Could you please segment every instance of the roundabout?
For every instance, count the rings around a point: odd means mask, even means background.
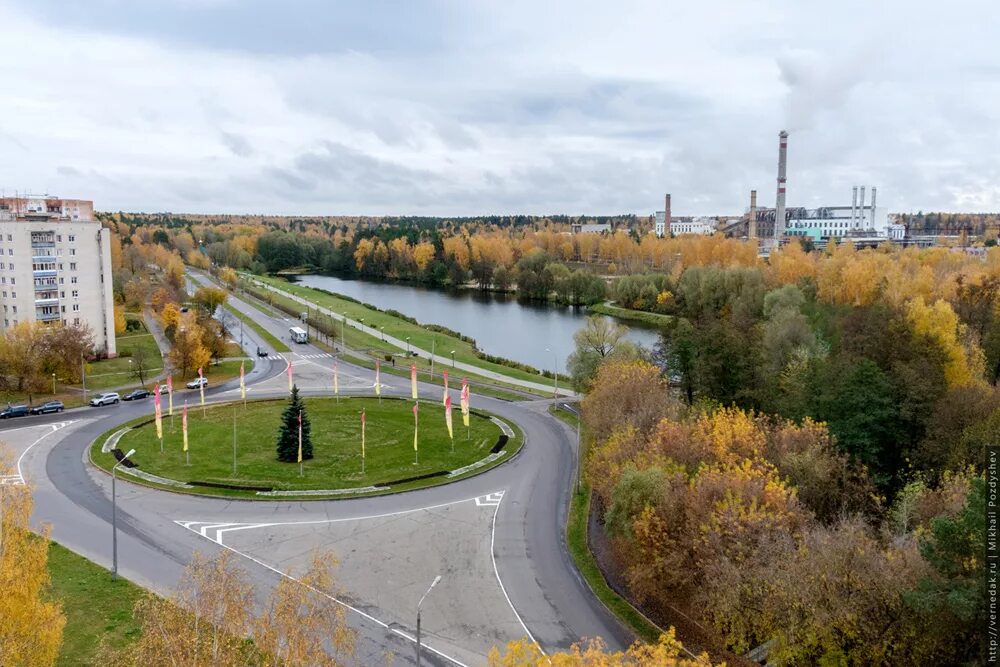
[[[184,453],[183,418],[180,409],[162,417],[162,442],[158,439],[154,420],[147,416],[124,423],[97,438],[90,448],[90,462],[109,472],[124,451],[136,450],[130,461],[138,467],[119,467],[119,472],[137,482],[161,488],[198,494],[261,499],[279,497],[323,498],[398,492],[446,483],[483,472],[512,458],[524,441],[517,427],[481,410],[470,410],[468,428],[463,425],[461,414],[455,416],[451,438],[440,401],[419,402],[417,428],[414,423],[413,402],[395,397],[319,396],[302,399],[309,426],[312,455],[301,463],[278,461],[276,443],[287,400],[278,398],[187,408],[188,451]],[[364,417],[364,445],[362,449],[362,413]]]
[[[567,426],[547,413],[553,399],[510,402],[472,394],[472,407],[515,428],[518,453],[509,452],[490,468],[472,470],[448,482],[422,488],[324,500],[308,497],[212,496],[155,488],[118,470],[117,507],[119,573],[156,593],[169,595],[195,551],[211,556],[223,549],[238,553],[243,567],[260,590],[268,590],[282,578],[294,578],[313,549],[331,550],[340,559],[338,602],[349,610],[347,620],[357,633],[355,665],[414,665],[416,603],[436,575],[443,579],[424,605],[423,665],[485,665],[489,646],[528,636],[544,650],[564,649],[584,637],[602,637],[611,648],[624,648],[634,639],[594,596],[575,569],[565,545],[566,514],[576,474],[576,439]],[[0,438],[13,450],[22,482],[33,486],[35,502],[34,526],[50,525],[52,539],[110,570],[112,549],[112,476],[90,463],[91,444],[98,440],[95,461],[108,436],[132,423],[152,422],[152,401],[79,409],[0,426]],[[287,372],[290,364],[305,401],[334,400],[330,379],[331,355],[306,343],[279,359],[261,359],[247,375],[247,395],[283,406],[288,396]],[[218,409],[220,431],[215,476],[231,478],[233,403],[237,403],[237,478],[248,471],[240,467],[241,430],[260,441],[273,461],[277,423],[253,425],[254,402],[242,418],[239,383],[234,381],[206,389],[207,414]],[[341,404],[373,400],[374,372],[339,360]],[[433,446],[423,442],[435,420],[443,426],[442,385],[420,382],[420,397],[435,397],[420,405],[420,457]],[[412,417],[409,379],[382,374],[381,393],[384,405],[396,396],[399,411]],[[385,431],[384,446],[401,448],[399,467],[412,467],[412,421],[399,421],[398,432]],[[233,296],[229,302],[278,338],[288,330],[287,321],[263,316],[252,306]],[[136,447],[140,469],[156,469],[146,458],[159,454],[156,438]],[[351,449],[344,438],[342,483],[351,482]],[[190,426],[201,411],[196,392],[188,394]],[[455,451],[461,447],[464,427],[455,409]],[[191,431],[188,448],[194,468],[200,444]],[[247,350],[265,343],[248,331]],[[315,457],[322,461],[324,444],[314,442]],[[319,438],[322,417],[310,415]],[[171,427],[164,421],[165,457]],[[450,391],[454,406],[459,404],[459,391]],[[302,484],[310,481],[306,460]]]

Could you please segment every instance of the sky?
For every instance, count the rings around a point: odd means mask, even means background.
[[[1000,64],[995,45],[1000,19],[994,0],[838,2],[740,0],[575,2],[570,1],[152,0],[0,0],[3,38],[0,42],[0,189],[91,199],[100,210],[313,215],[652,214],[670,191],[674,215],[734,215],[746,210],[752,188],[763,206],[774,205],[778,131],[789,130],[788,201],[792,206],[850,205],[852,185],[878,186],[878,202],[893,211],[1000,211]]]

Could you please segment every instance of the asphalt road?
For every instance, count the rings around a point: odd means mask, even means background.
[[[512,403],[474,395],[472,403],[520,425],[527,439],[520,453],[506,463],[480,475],[438,487],[380,497],[326,501],[238,501],[197,497],[150,489],[118,478],[119,573],[152,590],[168,594],[194,551],[212,553],[227,547],[244,557],[241,562],[262,591],[301,565],[305,554],[314,547],[333,548],[340,559],[343,594],[337,599],[349,606],[348,622],[359,631],[355,664],[384,664],[387,651],[395,654],[395,664],[411,664],[414,655],[415,603],[437,571],[445,578],[424,606],[425,665],[483,665],[490,644],[530,634],[545,651],[564,648],[584,637],[600,636],[614,649],[630,643],[632,637],[594,597],[575,570],[564,543],[564,527],[575,470],[575,439],[566,426],[546,412],[549,401]],[[102,408],[81,408],[59,414],[24,418],[0,424],[0,439],[13,443],[25,477],[35,490],[35,522],[51,524],[53,539],[102,565],[111,567],[111,477],[86,462],[88,444],[116,424],[153,411],[151,400]],[[284,395],[286,362],[261,358],[246,378],[253,397]],[[297,381],[328,373],[323,351],[305,343],[284,356],[294,360]],[[267,316],[233,296],[229,302],[277,336],[287,338],[288,321]],[[372,371],[339,362],[340,372],[357,380],[340,391],[371,394]],[[206,390],[206,400],[232,400],[238,390],[238,379]],[[384,394],[409,395],[409,379],[383,374]],[[243,332],[246,349],[269,348],[247,327]],[[421,395],[436,395],[441,386],[421,384]],[[329,393],[318,379],[309,394]]]

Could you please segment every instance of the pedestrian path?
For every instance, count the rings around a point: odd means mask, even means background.
[[[331,358],[335,355],[328,353],[304,354],[295,353],[296,357],[304,359],[318,359]]]

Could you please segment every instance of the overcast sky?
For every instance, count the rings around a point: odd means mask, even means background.
[[[742,212],[754,187],[762,205],[773,205],[778,130],[789,129],[789,205],[849,204],[852,184],[878,185],[880,203],[894,210],[1000,210],[1000,13],[995,0],[785,2],[748,0],[553,2],[534,0],[427,2],[216,0],[0,0],[3,36],[0,40],[0,188],[93,199],[101,210],[329,214],[650,213],[672,192],[675,215]]]

